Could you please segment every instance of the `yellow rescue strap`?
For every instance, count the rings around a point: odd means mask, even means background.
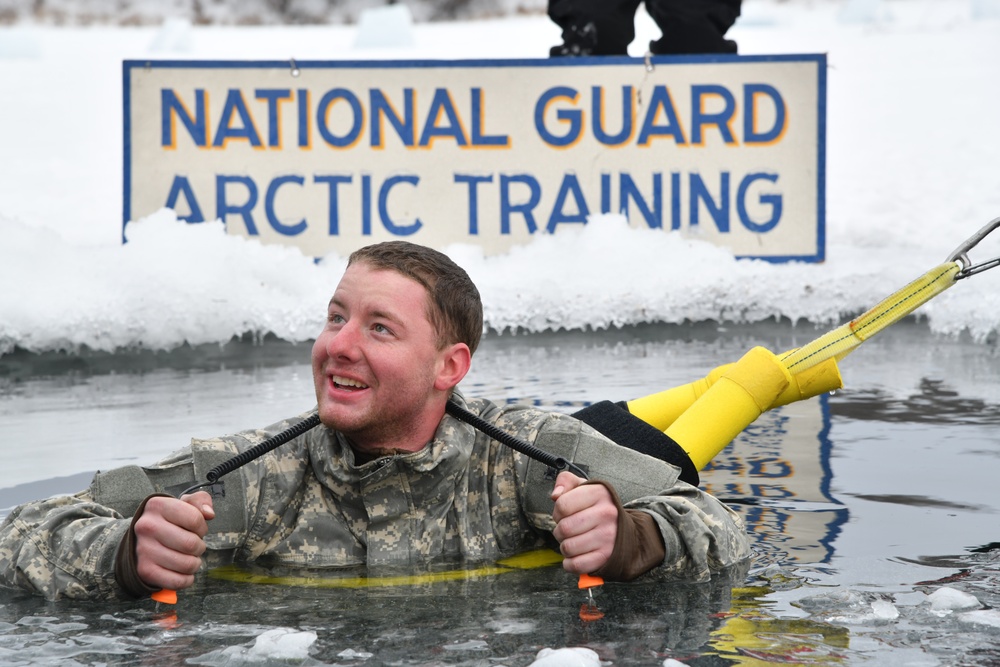
[[[631,413],[663,431],[686,451],[697,469],[702,469],[745,428],[759,417],[763,411],[839,388],[842,384],[837,363],[863,342],[911,313],[925,303],[950,287],[958,280],[1000,265],[1000,257],[975,265],[969,260],[968,252],[1000,225],[998,216],[958,247],[944,262],[886,298],[858,317],[799,348],[777,356],[762,348],[754,348],[736,363],[717,368],[702,380],[630,401],[628,407]]]
[[[952,261],[939,265],[883,300],[863,314],[816,339],[809,344],[787,353],[782,360],[790,372],[801,372],[829,359],[841,360],[865,341],[910,314],[917,308],[954,285],[957,276],[963,267],[959,263]]]
[[[791,373],[799,373],[828,359],[841,360],[862,343],[908,315],[925,303],[954,285],[959,280],[1000,265],[1000,257],[975,265],[971,263],[968,253],[988,235],[1000,226],[1000,217],[993,220],[960,245],[944,262],[884,299],[860,316],[820,337],[808,344],[783,356],[782,361]]]
[[[318,588],[373,588],[423,585],[448,581],[475,579],[523,570],[548,567],[562,562],[562,555],[550,549],[540,549],[519,554],[499,560],[494,563],[475,568],[419,573],[381,576],[339,577],[332,573],[324,575],[277,575],[249,570],[236,565],[218,567],[207,572],[210,578],[244,583],[265,584]]]

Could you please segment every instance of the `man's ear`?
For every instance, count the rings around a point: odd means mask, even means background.
[[[442,391],[449,391],[459,384],[468,372],[471,366],[471,351],[466,343],[455,343],[445,348],[442,352],[439,370],[434,385],[435,389]]]

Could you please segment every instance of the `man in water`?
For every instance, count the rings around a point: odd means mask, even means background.
[[[483,329],[482,300],[466,272],[440,252],[402,241],[371,245],[354,253],[328,307],[327,323],[313,345],[312,361],[320,425],[228,475],[223,486],[177,498],[173,495],[204,479],[207,470],[303,418],[222,438],[199,440],[151,467],[129,466],[97,474],[90,488],[76,495],[28,503],[12,511],[0,529],[0,583],[54,598],[138,598],[162,588],[181,589],[191,586],[199,569],[231,562],[311,568],[405,566],[451,561],[462,563],[490,561],[556,542],[566,570],[620,580],[640,578],[701,580],[750,556],[749,542],[739,517],[723,504],[680,478],[679,467],[616,444],[573,416],[465,398],[456,388],[468,371]],[[502,430],[589,470],[592,483],[564,470],[552,482],[549,469],[444,413],[450,399]]]

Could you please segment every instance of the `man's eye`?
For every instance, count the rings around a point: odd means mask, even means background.
[[[328,316],[328,322],[336,324],[340,324],[345,321],[344,317],[338,313],[330,313]]]
[[[382,324],[374,324],[372,328],[375,332],[382,334],[386,334],[391,332],[387,327]]]

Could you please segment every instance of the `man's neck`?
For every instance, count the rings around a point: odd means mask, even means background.
[[[365,438],[363,433],[343,433],[355,454],[356,459],[373,460],[384,456],[411,453],[424,449],[434,438],[441,421],[444,416],[443,405],[440,413],[432,416],[421,423],[414,424],[404,432],[398,433],[382,433],[377,437]]]
[[[352,450],[354,454],[355,465],[363,465],[380,458],[390,457],[402,454],[412,453],[411,452],[394,448],[378,448],[371,450],[365,450],[357,449],[352,444]]]

